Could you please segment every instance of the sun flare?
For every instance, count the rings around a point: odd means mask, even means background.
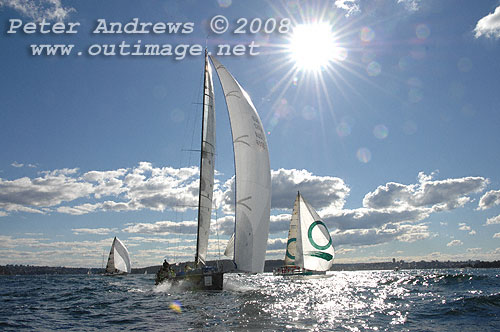
[[[342,57],[342,48],[337,47],[331,25],[327,23],[310,23],[308,24],[298,24],[294,29],[290,39],[290,43],[288,48],[292,59],[299,70],[312,71],[318,71],[327,67],[329,63]]]

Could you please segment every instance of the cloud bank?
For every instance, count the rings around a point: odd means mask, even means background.
[[[288,169],[272,170],[272,213],[270,225],[271,238],[280,238],[281,242],[274,242],[274,247],[284,241],[289,227],[290,214],[298,190],[323,218],[334,238],[336,245],[364,246],[375,245],[392,241],[412,242],[433,236],[424,220],[434,213],[459,208],[472,201],[471,196],[484,191],[489,182],[486,178],[475,176],[434,180],[435,174],[427,175],[422,172],[418,174],[416,183],[408,184],[389,182],[366,194],[360,208],[346,209],[345,205],[350,189],[341,178],[315,175],[306,170]],[[80,215],[103,211],[133,211],[196,210],[198,197],[198,167],[181,168],[155,167],[149,162],[141,162],[135,167],[104,171],[90,171],[82,173],[77,169],[63,169],[39,173],[35,178],[24,177],[12,180],[0,179],[0,217],[15,213],[55,213]],[[165,235],[174,234],[196,234],[196,220],[171,221],[163,221],[130,223],[122,231],[133,234]],[[222,185],[216,180],[214,197],[225,213],[212,222],[214,231],[223,236],[231,236],[234,229],[234,216],[232,210],[234,176]],[[478,209],[483,209],[498,204],[499,191],[489,191],[481,197]],[[112,230],[75,228],[74,234],[107,234]],[[460,224],[460,230],[468,231],[471,236],[475,233],[469,226]],[[497,217],[488,219],[487,224],[495,224],[499,222]]]

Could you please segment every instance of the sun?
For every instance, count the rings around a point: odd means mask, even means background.
[[[300,70],[316,72],[325,69],[331,62],[336,60],[341,57],[342,49],[336,46],[335,37],[332,31],[332,27],[329,23],[323,22],[314,23],[300,24],[295,26],[291,35],[288,49],[292,61],[294,62],[296,69]]]

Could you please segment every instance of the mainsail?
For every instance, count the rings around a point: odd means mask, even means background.
[[[249,96],[229,72],[214,57],[210,56],[219,78],[224,92],[230,120],[232,132],[235,167],[235,188],[236,192],[234,254],[234,261],[238,270],[250,272],[263,272],[269,228],[271,193],[271,184],[269,155],[266,137],[260,118]]]
[[[124,244],[116,237],[115,237],[112,244],[106,268],[106,273],[112,274],[121,273],[131,273],[131,268],[130,259],[128,251]]]
[[[196,264],[205,264],[207,251],[211,217],[214,177],[215,137],[215,117],[213,91],[212,71],[206,54],[205,57],[205,64],[202,127],[200,174],[199,196],[198,209],[198,223],[197,246],[195,260]]]
[[[316,212],[303,198],[299,192],[298,197],[298,226],[296,239],[297,239],[295,259],[295,265],[309,270],[318,271],[325,271],[329,270],[333,263],[334,257],[334,250],[331,237],[325,224]]]

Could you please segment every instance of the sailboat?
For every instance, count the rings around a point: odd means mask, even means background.
[[[232,243],[234,271],[256,273],[263,272],[269,229],[271,191],[271,179],[268,146],[261,120],[249,96],[227,69],[215,58],[205,51],[204,82],[199,192],[197,244],[194,263],[195,267],[186,271],[174,271],[167,263],[157,272],[156,285],[166,280],[174,282],[188,280],[193,288],[208,290],[223,290],[223,270],[206,265],[206,260],[212,210],[214,176],[215,138],[215,121],[214,92],[210,59],[216,71],[224,93],[232,134],[235,169],[235,230]]]
[[[116,237],[114,238],[108,258],[105,273],[107,275],[114,275],[127,274],[131,272],[131,265],[130,260],[129,253],[127,249],[123,243]]]
[[[274,270],[272,274],[285,276],[325,274],[328,269],[332,266],[334,258],[334,249],[331,237],[325,224],[314,209],[305,200],[298,191],[294,206],[291,219],[285,256],[285,265]]]

